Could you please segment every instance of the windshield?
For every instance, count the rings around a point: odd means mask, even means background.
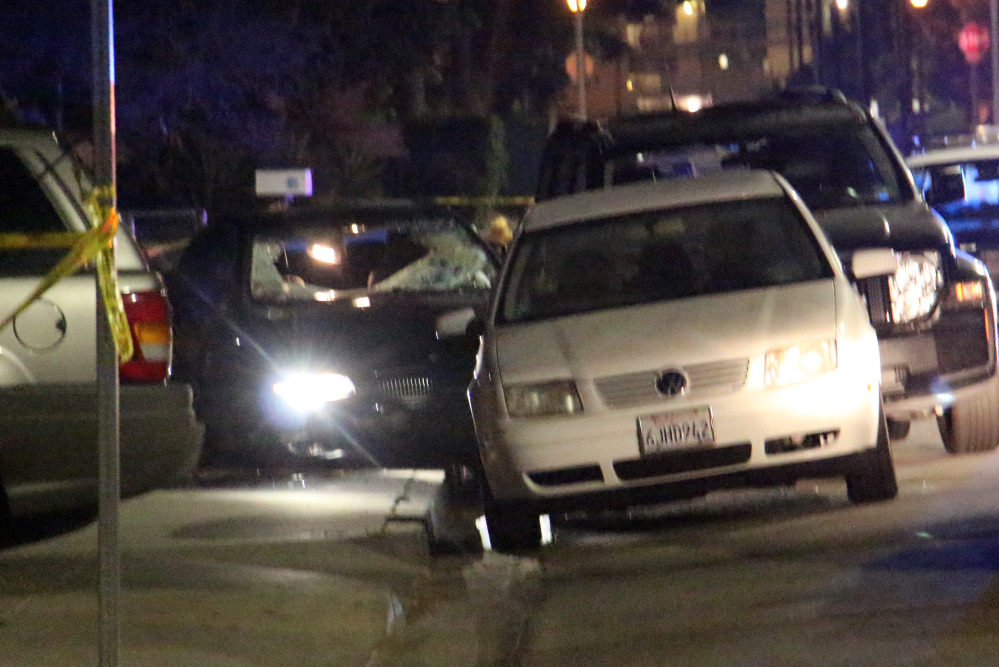
[[[486,290],[493,284],[496,269],[487,251],[473,239],[466,229],[452,220],[442,219],[407,221],[382,225],[350,223],[283,234],[262,234],[255,236],[252,243],[251,294],[253,298],[268,301],[309,300],[330,301],[345,297],[354,298],[376,292],[447,291],[467,289]]]
[[[830,277],[832,273],[818,243],[795,207],[786,199],[770,198],[717,203],[637,213],[524,234],[511,260],[510,274],[498,317],[505,322],[534,320],[649,302],[778,285]]]
[[[855,205],[899,202],[902,198],[898,171],[876,135],[869,128],[852,126],[799,128],[771,132],[733,142],[721,142],[635,153],[611,161],[606,174],[607,186],[634,181],[682,178],[729,169],[745,168],[774,170],[782,174],[795,188],[812,210]]]

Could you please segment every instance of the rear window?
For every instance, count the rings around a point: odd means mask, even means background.
[[[999,213],[999,159],[981,159],[912,168],[912,173],[918,189],[923,192],[930,204],[947,222],[953,231],[958,232],[990,225]]]
[[[0,148],[0,233],[24,233],[31,234],[66,231],[66,226],[43,190],[24,164],[16,152],[8,148]],[[47,271],[66,253],[66,249],[38,250],[0,250],[0,275],[11,276],[31,275]]]
[[[794,128],[747,136],[731,142],[724,141],[641,152],[616,157],[606,165],[605,186],[643,180],[663,180],[689,177],[731,169],[766,169],[779,172],[794,186],[810,208],[819,210],[854,205],[892,203],[903,199],[899,170],[870,127],[821,127],[810,129]]]
[[[524,234],[515,248],[497,318],[502,323],[536,320],[645,303],[794,283],[832,277],[832,269],[811,230],[792,202],[778,197],[721,202],[605,218]]]

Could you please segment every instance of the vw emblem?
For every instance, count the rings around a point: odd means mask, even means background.
[[[683,395],[687,389],[688,380],[686,375],[677,370],[667,370],[660,374],[655,382],[656,389],[659,393],[669,397]]]

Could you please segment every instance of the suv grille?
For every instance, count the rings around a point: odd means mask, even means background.
[[[661,370],[649,370],[635,373],[599,378],[594,381],[597,392],[602,402],[609,408],[621,408],[668,399],[656,390],[656,380]],[[680,368],[689,378],[688,395],[714,389],[735,391],[745,384],[748,372],[749,360],[745,358],[687,366]]]
[[[381,380],[381,389],[386,395],[403,400],[416,400],[424,398],[433,393],[435,384],[431,378],[427,377],[405,377],[401,378],[392,378]]]
[[[876,327],[883,327],[892,324],[891,311],[891,303],[887,278],[880,276],[857,281],[857,287],[866,304],[871,322]]]

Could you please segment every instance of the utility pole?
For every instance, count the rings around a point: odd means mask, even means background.
[[[120,648],[120,624],[119,611],[121,559],[118,531],[120,496],[119,403],[118,351],[112,334],[106,305],[98,277],[96,283],[96,309],[98,472],[98,540],[99,562],[98,600],[99,612],[99,667],[117,667]],[[99,211],[112,211],[116,205],[116,173],[113,24],[113,0],[92,0],[93,112],[93,143],[94,147],[93,184]]]

